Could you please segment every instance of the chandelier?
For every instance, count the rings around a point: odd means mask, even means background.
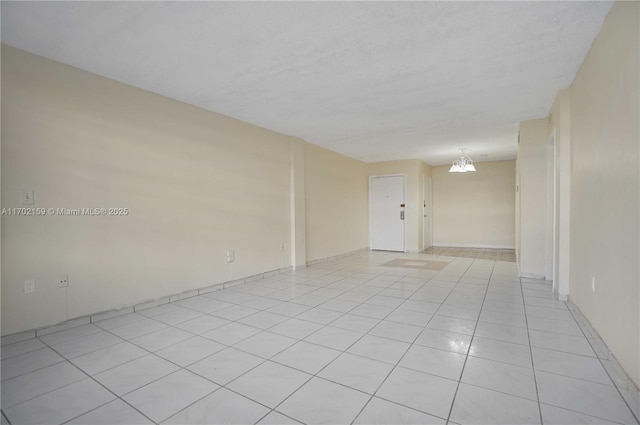
[[[449,172],[472,172],[476,171],[475,167],[472,160],[468,157],[464,155],[464,149],[460,148],[461,152],[461,156],[455,160],[454,160]]]

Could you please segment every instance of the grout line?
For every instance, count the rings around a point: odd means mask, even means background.
[[[529,350],[531,361],[531,366],[533,375],[535,390],[536,388],[536,394],[540,424],[544,425],[541,406],[540,402],[539,389],[538,387],[536,370],[534,362],[533,349],[531,342],[530,331],[528,322],[527,309],[527,304],[525,298],[524,291],[522,295],[523,304],[525,312],[525,320],[526,326],[527,338],[529,342]]]
[[[458,381],[446,420],[447,420],[447,423],[451,422],[451,417],[455,403],[456,399],[467,362],[469,357],[469,353],[471,348],[477,327],[480,320],[480,316],[482,312],[482,308],[486,299],[487,293],[488,295],[491,277],[490,277],[486,287],[485,292],[480,309],[480,313],[478,314],[478,318],[475,323],[473,334],[471,337],[463,365],[462,369],[461,369]],[[495,267],[495,262],[494,260],[492,269],[491,276],[493,275],[493,271]]]
[[[377,291],[364,300],[359,302],[357,306],[354,307],[346,312],[336,312],[342,314],[331,321],[325,324],[317,324],[322,326],[318,330],[307,336],[302,339],[294,338],[299,340],[290,346],[284,348],[279,352],[270,357],[269,359],[265,360],[258,365],[249,370],[252,370],[262,364],[268,361],[279,353],[288,349],[292,346],[298,343],[304,339],[326,327],[332,325],[330,324],[349,313],[354,309],[366,303],[367,301],[376,296],[379,296],[381,292],[382,292],[401,281],[403,278],[410,277],[410,271],[402,275],[387,275],[396,279],[392,281],[390,279],[388,282],[389,284],[385,286],[375,286],[365,285],[366,283],[376,279],[377,278],[385,274],[376,273],[370,270],[371,266],[368,267],[369,272],[360,271],[362,272],[352,272],[345,274],[341,275],[340,278],[334,281],[328,281],[324,283],[324,285],[317,287],[317,289],[310,291],[290,300],[283,302],[290,302],[295,303],[295,299],[307,295],[309,295],[318,290],[329,286],[342,280],[348,279],[351,275],[352,276],[367,274],[370,276],[368,279],[364,279],[360,284],[349,288],[350,289],[343,290],[338,294],[319,305],[315,306],[311,306],[305,305],[305,307],[309,307],[303,312],[299,313],[295,316],[282,316],[287,318],[283,321],[286,321],[292,318],[296,318],[300,315],[305,313],[305,312],[315,308],[322,308],[322,305],[332,299],[335,299],[344,294],[348,292],[357,288],[365,287],[365,286],[369,287],[380,288]],[[412,295],[413,295],[421,289],[425,287],[428,283],[430,281],[437,275],[437,273],[427,277],[415,277],[415,279],[426,279],[426,281],[420,286],[413,290]],[[390,311],[384,318],[380,319],[374,319],[378,320],[378,324],[383,320],[384,320],[390,315],[394,312],[398,310],[404,304],[409,300],[409,297],[405,298],[397,298],[399,299],[403,299],[403,301]],[[136,336],[136,338],[142,336],[152,334],[150,333],[161,331],[165,329],[174,328],[178,325],[187,321],[197,319],[190,319],[185,321],[173,324],[173,325],[164,323],[168,326],[166,328],[156,331],[146,333],[142,335]],[[157,356],[156,352],[181,343],[185,341],[180,341],[167,347],[163,347],[155,352],[150,351],[141,346],[141,348],[149,353]],[[367,334],[368,336],[371,329],[366,332],[359,338],[348,347],[340,353],[343,354]],[[327,276],[342,270],[342,271],[346,271],[346,267],[335,270],[319,275],[319,278],[323,276]],[[449,296],[453,291],[457,285],[456,283],[449,291],[448,295],[443,300],[438,308],[439,309],[444,303]],[[258,329],[258,334],[265,331],[269,330],[273,327],[277,326],[277,324],[265,329]],[[188,340],[192,339],[198,336],[202,337],[202,334],[195,334],[191,332],[187,331],[188,333],[192,334],[192,337],[187,339]],[[428,323],[421,327],[424,330],[429,322],[437,312],[437,309],[436,312],[432,313],[430,317]],[[287,287],[293,287],[300,283],[305,281],[299,281],[297,282],[288,282],[292,284]],[[323,368],[310,378],[311,379],[323,370],[330,364],[334,361],[330,362]],[[132,392],[151,384],[153,382],[158,381],[156,380],[147,384],[142,387],[132,390]],[[203,314],[203,316],[207,315],[215,317],[219,317],[212,314],[204,313],[202,312],[198,312]],[[80,371],[84,374],[95,381],[97,381],[94,378],[83,371]],[[176,370],[176,371],[157,379],[161,379],[163,378],[179,371],[180,370]],[[260,312],[268,311],[267,309],[262,309],[253,314],[258,314]],[[130,339],[128,340],[118,337],[118,338],[122,339],[122,342],[129,342],[131,345]],[[230,347],[224,343],[222,345],[227,346],[221,350],[218,350],[216,353]],[[243,318],[239,318],[235,320],[230,321],[229,323],[237,322],[238,320],[242,320],[244,317]],[[110,333],[114,335],[110,330],[99,328],[106,332]],[[180,369],[184,369],[194,363],[191,364],[184,367],[177,365]],[[219,328],[225,325],[223,324],[213,328],[211,330]],[[152,317],[144,316],[151,320],[158,321]],[[189,306],[183,306],[179,305],[179,307],[189,309]],[[196,361],[195,363],[205,359],[211,356],[207,356],[202,359]],[[405,355],[413,344],[412,342],[409,348],[405,351]],[[276,292],[282,289],[273,289],[275,290],[269,293]],[[420,333],[414,338],[414,342],[419,337]],[[406,323],[400,322],[393,322],[396,323],[411,325]],[[386,377],[382,382],[378,388],[386,381]],[[469,265],[466,270],[468,270],[473,262],[473,260]],[[332,268],[328,267],[324,270],[332,270]],[[259,296],[262,297],[272,299],[264,295]],[[253,335],[242,340],[243,341],[252,337]],[[232,303],[236,306],[243,304],[237,304],[233,302]],[[104,347],[98,349],[104,349],[112,346]],[[216,299],[223,301],[217,298],[209,298],[213,300]],[[401,360],[404,354],[399,361],[395,364],[397,365]],[[235,377],[231,382],[240,377]],[[465,272],[464,271],[459,280],[461,279]],[[243,291],[235,291],[240,294]],[[202,397],[206,397],[212,393],[210,393]],[[239,341],[235,343],[236,345],[242,341]],[[90,353],[85,353],[80,355],[81,356]],[[194,402],[194,403],[202,399],[200,398]],[[337,383],[338,384],[350,388],[350,387]],[[244,397],[247,398],[245,395],[239,394]],[[117,398],[122,399],[122,398],[116,395]],[[71,363],[70,361],[65,359],[67,362]],[[73,366],[79,369],[75,364]],[[112,367],[114,368],[120,366],[120,365]],[[125,324],[121,326],[129,325],[130,324]],[[203,333],[210,332],[208,330]],[[220,387],[226,388],[224,385]],[[272,411],[276,409],[275,408],[270,410]],[[89,412],[84,412],[83,415],[87,413]],[[249,317],[253,315],[244,316]],[[45,343],[46,347],[49,345]],[[172,416],[177,413],[176,411]],[[493,263],[495,267],[495,262],[493,262]],[[313,280],[312,278],[307,280]],[[231,291],[234,289],[228,289]],[[277,301],[283,301],[282,299]],[[231,306],[227,308],[233,308]],[[235,346],[234,349],[238,349]],[[121,364],[125,364],[129,362],[127,362]],[[111,368],[105,370],[109,370],[113,368]],[[217,382],[216,385],[220,385]],[[383,306],[377,306],[380,307],[385,307]],[[300,320],[305,320],[303,319],[297,319]],[[335,358],[337,359],[340,355]],[[102,386],[99,382],[97,383]],[[90,411],[95,410],[94,408]],[[257,286],[262,286],[261,284]],[[310,323],[315,323],[314,321]],[[361,331],[357,333],[362,333]],[[384,336],[380,338],[385,338]],[[215,341],[218,343],[220,341]],[[405,343],[407,341],[402,341]],[[130,361],[137,360],[134,359]],[[396,368],[394,367],[392,371]],[[371,398],[374,396],[372,394]],[[276,305],[283,304],[281,303]],[[216,354],[212,353],[211,355]],[[100,373],[105,372],[101,371]],[[410,409],[417,410],[412,408]],[[248,371],[244,373],[248,373]],[[207,378],[201,377],[205,379]],[[399,403],[393,402],[397,404]],[[477,326],[477,319],[476,324]],[[133,408],[136,410],[138,409]],[[485,294],[486,297],[486,291]],[[392,297],[395,298],[397,297]],[[193,310],[196,311],[198,310]],[[362,316],[365,317],[367,316]],[[78,357],[80,356],[75,356]],[[289,367],[291,366],[286,366]]]

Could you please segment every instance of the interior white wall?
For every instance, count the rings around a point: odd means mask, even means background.
[[[432,172],[433,194],[433,234],[434,246],[506,248],[514,249],[515,242],[515,161],[493,161],[476,163],[477,172],[459,173],[448,173],[450,165],[433,167]]]
[[[518,260],[521,275],[526,277],[545,278],[546,269],[547,229],[547,192],[548,188],[547,179],[547,147],[549,139],[548,120],[544,119],[525,121],[520,123],[518,156],[517,163],[520,196],[519,215],[516,219],[519,226],[520,246]]]
[[[369,239],[368,232],[368,187],[367,164],[314,145],[306,143],[304,148],[305,158],[305,190],[306,250],[307,262],[367,248]]]
[[[37,208],[127,207],[131,213],[119,217],[61,216],[27,217],[2,215],[2,335],[6,335],[247,276],[294,265],[303,266],[308,259],[336,255],[367,246],[367,188],[365,164],[296,139],[132,87],[2,45],[2,207],[20,207],[20,192],[33,189]],[[36,293],[24,294],[23,285],[26,279],[36,279]],[[59,274],[69,274],[69,288],[58,288]],[[235,263],[226,263],[226,250],[235,249]],[[318,207],[318,215],[306,216],[306,209]],[[315,220],[324,214],[333,224]],[[317,229],[325,229],[327,234],[319,237]]]
[[[640,4],[636,2],[616,2],[587,56],[570,89],[571,128],[571,191],[570,234],[571,268],[570,297],[585,315],[635,383],[640,386],[640,297],[639,242],[640,134]],[[595,278],[595,291],[591,286]]]
[[[571,172],[572,165],[571,156],[571,129],[570,90],[566,89],[558,92],[551,109],[550,118],[551,128],[555,131],[556,151],[556,217],[557,223],[556,246],[556,270],[554,282],[560,297],[565,299],[569,293],[570,275],[570,242]]]

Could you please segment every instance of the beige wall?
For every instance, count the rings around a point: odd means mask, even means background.
[[[555,262],[557,266],[553,278],[555,290],[564,300],[569,293],[570,275],[570,233],[571,165],[570,90],[566,89],[558,92],[551,109],[550,116],[550,124],[555,140],[555,208],[556,233],[555,250]]]
[[[368,229],[367,164],[308,143],[305,146],[305,186],[306,208],[306,249],[307,261],[325,258],[368,247]]]
[[[591,48],[571,88],[571,146],[572,160],[571,181],[571,273],[570,296],[586,316],[636,384],[640,384],[640,363],[639,336],[640,331],[639,248],[639,142],[640,138],[639,77],[640,4],[636,2],[616,2]],[[595,292],[591,286],[591,279],[595,277]]]
[[[547,250],[547,197],[548,191],[547,182],[549,143],[549,128],[547,119],[539,119],[521,122],[519,130],[519,144],[517,162],[520,196],[519,215],[516,219],[516,226],[519,226],[519,245],[518,262],[521,275],[527,277],[544,278],[547,266],[546,254]]]
[[[127,216],[96,217],[86,216],[2,217],[2,335],[61,322],[65,320],[297,264],[304,265],[305,260],[334,255],[367,246],[367,188],[365,164],[312,146],[301,141],[10,48],[2,45],[2,207],[20,207],[20,191],[34,190],[37,208],[127,207],[130,212]],[[36,279],[37,292],[24,295],[23,286],[26,279]],[[58,288],[57,279],[60,274],[69,274],[69,288]],[[236,261],[230,265],[225,261],[227,249],[235,249]],[[319,208],[305,216],[305,196],[310,208]],[[280,251],[283,241],[288,245],[285,252]]]
[[[369,176],[379,175],[402,174],[406,175],[405,214],[405,249],[408,251],[418,251],[422,249],[422,212],[423,207],[422,174],[430,172],[430,167],[419,160],[395,160],[368,164],[368,172]]]
[[[515,243],[515,161],[475,162],[477,171],[465,173],[448,173],[450,165],[432,167],[433,190],[434,246],[513,248]]]

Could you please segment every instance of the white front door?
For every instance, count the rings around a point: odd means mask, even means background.
[[[371,250],[405,251],[405,210],[404,206],[405,200],[405,176],[374,176],[370,178],[371,196],[370,208],[371,246]]]
[[[423,179],[423,250],[432,246],[432,190],[431,177],[424,174]]]

